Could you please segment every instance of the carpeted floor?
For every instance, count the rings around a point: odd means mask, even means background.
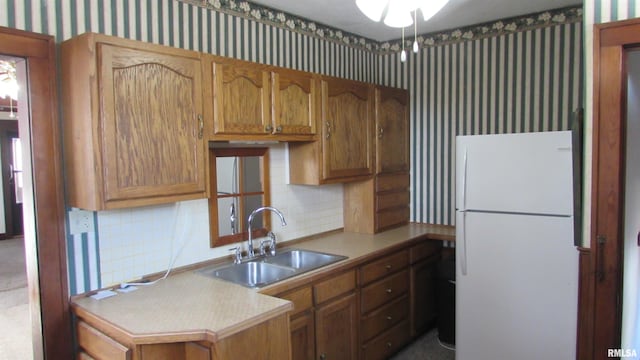
[[[23,238],[0,240],[0,360],[32,360],[31,325],[29,310],[27,282]]]
[[[455,351],[447,349],[440,345],[438,341],[438,334],[437,329],[433,329],[419,338],[415,341],[406,347],[400,352],[390,359],[393,360],[455,360]]]

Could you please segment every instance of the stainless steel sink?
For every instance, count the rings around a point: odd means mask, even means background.
[[[260,257],[247,262],[236,264],[232,264],[219,267],[203,269],[196,271],[203,275],[217,278],[251,288],[259,288],[296,275],[322,267],[347,258],[346,256],[342,256],[306,250],[294,249],[288,249],[277,254],[271,257]]]
[[[298,270],[309,270],[321,267],[348,258],[345,256],[336,255],[306,250],[295,249],[291,249],[279,253],[272,257],[265,258],[264,262],[284,266]]]
[[[269,284],[292,276],[296,273],[295,269],[255,261],[229,265],[221,268],[213,269],[206,269],[201,271],[204,275],[208,275],[248,287],[261,287]]]

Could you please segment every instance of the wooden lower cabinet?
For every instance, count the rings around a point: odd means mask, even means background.
[[[392,328],[364,345],[362,352],[362,358],[368,360],[381,360],[389,358],[393,354],[407,344],[410,339],[410,325],[408,320],[407,320]]]
[[[317,358],[322,360],[343,359],[357,359],[357,324],[358,320],[356,294],[351,294],[342,298],[330,302],[325,305],[318,307],[315,314],[316,326],[316,344]]]
[[[291,339],[292,359],[297,360],[311,360],[315,359],[315,329],[314,314],[310,310],[310,312],[303,314],[291,319],[290,332],[291,330]]]
[[[77,358],[87,360],[216,360],[239,359],[274,360],[291,359],[291,339],[289,335],[289,316],[285,314],[270,319],[213,343],[204,341],[196,342],[173,342],[149,344],[122,343],[132,341],[117,340],[109,336],[99,329],[101,323],[89,324],[80,318],[76,324],[76,332],[79,349]],[[313,317],[309,329],[313,332]]]
[[[440,259],[432,258],[412,265],[410,273],[411,283],[411,310],[412,314],[411,319],[411,335],[415,336],[424,332],[428,329],[435,319],[437,314],[436,293],[437,281],[437,264]]]

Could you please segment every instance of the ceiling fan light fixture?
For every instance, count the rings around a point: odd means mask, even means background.
[[[389,0],[356,0],[356,4],[361,12],[365,14],[367,17],[376,22],[380,21],[387,7]]]
[[[410,13],[416,8],[414,8],[405,2],[396,0],[397,1],[390,1],[387,8],[387,12],[384,21],[385,25],[396,28],[403,28],[409,26],[413,24],[413,19]]]

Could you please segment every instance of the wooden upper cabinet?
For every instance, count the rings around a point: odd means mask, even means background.
[[[372,149],[373,98],[372,87],[368,84],[333,78],[322,82],[322,94],[323,122],[322,127],[323,157],[323,179],[371,175],[373,170]]]
[[[206,55],[204,60],[206,85],[206,112],[211,113],[212,125],[207,127],[212,129],[210,140],[265,140],[288,141],[311,141],[315,133],[318,114],[319,88],[317,75],[309,73],[210,55]]]
[[[201,66],[199,53],[94,34],[86,34],[64,42],[62,46],[62,64],[65,149],[69,202],[71,206],[95,210],[138,206],[206,197],[205,164],[204,158],[202,85]]]
[[[210,57],[211,61],[212,81],[213,86],[212,97],[207,101],[212,101],[213,107],[214,134],[244,134],[257,135],[270,134],[274,131],[271,123],[270,98],[270,72],[268,67],[264,65],[219,57]]]
[[[376,173],[384,173],[405,171],[409,171],[409,100],[407,90],[385,87],[376,87],[375,93],[376,101]]]
[[[272,90],[273,102],[272,107],[273,129],[273,134],[302,135],[311,135],[315,134],[318,108],[318,99],[319,83],[318,79],[314,74],[298,71],[283,69],[277,69],[272,72]]]
[[[290,183],[297,184],[317,185],[322,184],[362,180],[372,177],[374,166],[373,162],[374,100],[374,91],[372,85],[355,81],[328,77],[324,77],[321,82],[320,112],[321,116],[318,122],[317,141],[305,143],[289,143]]]

